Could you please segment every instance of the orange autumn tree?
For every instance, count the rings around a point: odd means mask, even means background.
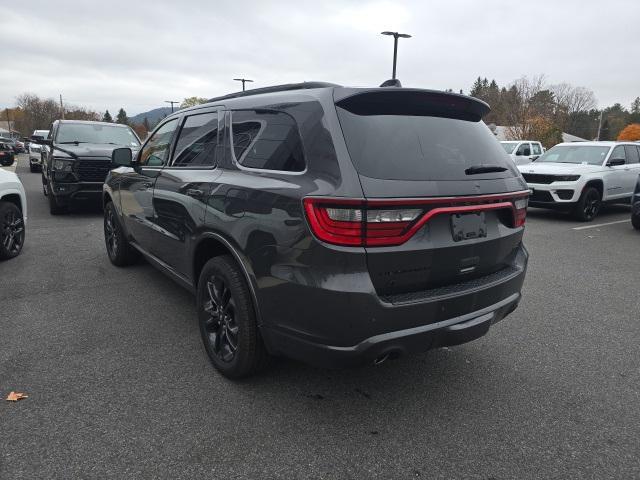
[[[621,131],[617,139],[619,141],[635,141],[640,140],[640,124],[635,123],[627,126]]]

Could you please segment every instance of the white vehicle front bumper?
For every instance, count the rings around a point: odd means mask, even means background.
[[[579,201],[582,190],[582,185],[578,182],[572,182],[554,182],[550,184],[543,184],[527,183],[531,193],[529,200],[529,205],[534,206],[550,207],[555,206],[569,206]]]

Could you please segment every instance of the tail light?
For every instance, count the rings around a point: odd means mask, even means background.
[[[305,210],[311,230],[318,239],[331,244],[346,246],[392,246],[399,245],[407,241],[426,223],[436,215],[506,209],[512,211],[512,228],[524,226],[529,192],[518,192],[513,194],[490,195],[471,197],[451,197],[401,200],[380,200],[342,199],[315,197],[308,197],[303,200]]]

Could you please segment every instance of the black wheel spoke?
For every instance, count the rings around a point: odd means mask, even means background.
[[[213,275],[206,282],[207,296],[203,301],[202,308],[206,315],[203,324],[210,350],[220,361],[231,362],[234,358],[238,349],[238,341],[239,327],[235,320],[235,305],[231,290],[223,278]]]

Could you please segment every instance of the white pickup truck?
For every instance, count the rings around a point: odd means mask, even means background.
[[[27,205],[25,192],[22,184],[16,174],[0,168],[0,260],[12,258],[18,255],[22,249],[25,238],[25,230],[27,218]]]
[[[537,141],[523,140],[516,141],[500,141],[501,145],[516,165],[528,164],[536,160],[539,156],[543,154],[545,150],[541,143]]]
[[[633,195],[636,183],[640,174],[640,144],[632,142],[621,142],[602,141],[590,142],[561,143],[550,149],[535,161],[518,167],[531,191],[529,206],[558,209],[572,212],[577,219],[584,221],[590,221],[598,215],[602,203],[629,203]]]

